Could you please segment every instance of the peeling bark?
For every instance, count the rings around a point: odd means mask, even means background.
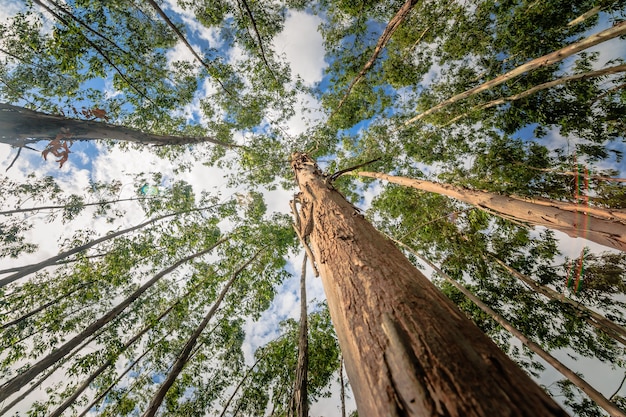
[[[611,209],[606,210],[598,207],[574,206],[564,201],[563,206],[569,209],[559,207],[560,202],[541,199],[527,201],[520,198],[458,187],[447,184],[443,184],[374,172],[359,172],[360,176],[382,179],[393,183],[447,196],[483,209],[493,214],[538,226],[561,231],[572,237],[581,237],[605,246],[626,252],[626,225],[618,220],[624,217],[623,211]]]
[[[291,164],[301,191],[299,198],[304,210],[312,206],[313,222],[310,238],[333,320],[360,416],[373,416],[566,416],[565,412],[516,365],[422,274],[410,263],[392,242],[381,235],[344,197],[325,181],[315,162],[305,154],[294,153]]]

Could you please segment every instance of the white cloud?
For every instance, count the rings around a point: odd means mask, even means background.
[[[302,12],[296,11],[292,11],[288,15],[282,32],[276,36],[273,43],[273,47],[278,54],[284,54],[294,76],[299,75],[307,85],[311,86],[322,80],[323,70],[326,65],[324,58],[325,54],[322,37],[317,28],[322,21],[319,17]]]

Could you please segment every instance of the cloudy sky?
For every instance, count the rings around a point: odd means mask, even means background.
[[[123,151],[117,148],[109,149],[102,145],[75,143],[68,162],[60,169],[53,159],[43,160],[40,153],[24,150],[12,169],[4,173],[16,154],[16,150],[4,144],[0,144],[0,173],[18,181],[33,172],[39,177],[51,175],[57,178],[67,192],[81,194],[91,181],[103,181],[120,180],[124,185],[120,193],[120,199],[134,195],[133,175],[143,172],[161,172],[166,182],[181,179],[191,184],[196,192],[207,191],[221,194],[224,199],[244,190],[228,188],[225,183],[223,171],[196,162],[190,152],[183,158],[193,166],[189,171],[178,173],[169,161],[157,157],[151,153],[132,149]],[[289,12],[283,31],[275,38],[272,49],[284,58],[293,71],[307,86],[313,87],[321,83],[325,66],[323,41],[317,29],[321,22],[321,18],[302,12]],[[28,237],[40,245],[40,251],[16,260],[3,260],[2,268],[34,262],[56,254],[58,243],[80,229],[90,228],[103,235],[113,227],[126,227],[137,224],[145,220],[141,212],[129,202],[126,216],[112,226],[103,219],[93,219],[88,212],[66,226],[56,222],[49,223],[35,217],[28,220],[36,223]],[[259,321],[247,323],[245,352],[249,361],[255,348],[277,337],[277,322],[289,318],[297,318],[299,313],[299,274],[302,253],[289,258],[288,270],[295,276],[284,283],[270,309],[264,313]],[[623,375],[617,371],[590,360],[573,360],[563,351],[557,356],[567,364],[584,373],[587,380],[608,396],[616,389]],[[166,12],[185,24],[192,46],[199,51],[204,44],[219,48],[221,42],[216,31],[198,24],[191,13],[177,6],[175,0],[167,0]],[[295,115],[284,126],[292,136],[304,132],[307,123],[323,117],[318,103],[313,96],[299,94]],[[596,253],[607,249],[582,239],[572,239],[558,232],[564,256],[577,257],[584,246],[588,246]],[[295,190],[279,190],[265,193],[269,212],[289,212],[288,202]],[[196,93],[195,101],[180,111],[190,120],[203,120],[199,102],[213,92],[207,81]],[[611,58],[626,56],[625,43],[618,39],[594,48],[602,53],[601,63]],[[170,65],[177,61],[195,62],[191,52],[180,42],[166,54]],[[320,280],[314,278],[309,269],[307,287],[309,300],[324,300],[324,295]],[[13,0],[0,0],[0,22],[21,10],[22,3]],[[312,415],[337,415],[337,397],[312,407]],[[561,378],[555,371],[547,370],[539,381],[547,385]],[[373,185],[366,193],[362,208],[367,208],[379,185]],[[435,67],[426,78],[427,83],[439,76]],[[104,85],[110,95],[118,94],[109,83]],[[611,23],[605,18],[595,32]],[[238,53],[235,49],[230,57],[235,62]],[[562,140],[553,133],[548,140]],[[622,173],[626,176],[626,168],[621,164]]]

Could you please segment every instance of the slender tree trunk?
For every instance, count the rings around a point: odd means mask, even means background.
[[[552,300],[567,304],[573,308],[579,317],[583,318],[589,324],[600,330],[621,344],[626,346],[626,329],[594,311],[575,301],[568,298],[549,287],[537,284],[534,280],[509,266],[502,261],[493,254],[489,255],[500,265],[511,274],[529,286],[535,291],[543,295]]]
[[[226,143],[212,138],[163,135],[152,134],[129,128],[96,121],[73,119],[58,115],[53,115],[11,105],[4,103],[0,103],[0,130],[4,133],[0,137],[0,141],[13,146],[21,146],[43,140],[54,140],[59,135],[63,135],[67,140],[80,141],[108,139],[130,142],[140,144],[163,145],[183,145],[206,142],[230,148],[239,147],[238,145]]]
[[[86,243],[70,250],[58,254],[38,263],[22,266],[19,271],[7,277],[0,279],[0,288],[9,284],[21,278],[36,272],[49,266],[55,265],[58,261],[67,257],[81,252],[105,241],[112,239],[121,235],[129,233],[164,219],[178,215],[208,209],[206,208],[198,208],[182,212],[172,213],[156,217],[155,218],[138,225],[112,233]]]
[[[560,78],[549,82],[538,85],[520,93],[510,96],[494,100],[471,108],[469,112],[457,116],[445,123],[449,125],[466,116],[471,112],[482,110],[500,105],[509,102],[516,101],[529,96],[537,92],[563,84],[571,81],[582,80],[626,71],[626,65],[619,65],[599,70],[582,73]]]
[[[563,203],[569,210],[563,209],[560,202],[552,202],[548,204],[545,199],[538,199],[534,202],[483,191],[471,190],[455,186],[373,172],[359,172],[360,176],[382,179],[393,183],[447,196],[489,211],[506,218],[512,218],[516,220],[561,231],[572,237],[582,237],[605,246],[614,248],[626,252],[626,224],[613,219],[622,215],[618,210],[606,210],[596,207],[578,206],[567,203]]]
[[[78,258],[60,260],[49,266],[62,265],[79,261],[82,257],[76,257]],[[3,274],[20,271],[24,267],[14,267],[0,270],[0,274]],[[84,256],[85,259],[91,259],[104,257],[107,253],[96,254],[92,255]],[[19,291],[19,288],[14,290]]]
[[[200,324],[188,340],[182,350],[168,375],[143,414],[143,417],[151,417],[155,415],[167,393],[186,364],[195,345],[198,339],[221,304],[226,295],[242,271],[256,259],[260,252],[259,251],[245,263],[233,273],[231,277],[222,290],[213,305]]]
[[[15,319],[3,324],[0,327],[2,330],[20,323],[36,314],[66,298],[83,288],[95,282],[96,281],[89,281],[78,286],[72,290],[60,296],[21,316]]]
[[[141,331],[134,336],[123,345],[115,356],[111,358],[104,363],[77,387],[73,394],[69,397],[54,411],[47,417],[58,417],[85,391],[94,380],[108,368],[115,363],[119,354],[124,351],[137,341],[150,330],[154,328],[156,324],[174,309],[183,299],[187,297],[201,285],[203,281],[200,281],[174,302],[155,319],[149,325],[144,327]]]
[[[54,205],[52,206],[46,206],[34,207],[22,208],[10,210],[0,211],[0,215],[9,215],[17,213],[21,213],[37,211],[45,210],[64,209],[69,207],[72,205]],[[130,198],[107,201],[104,201],[92,203],[80,204],[81,208],[93,206],[100,206],[115,203],[129,201],[139,201],[144,200],[151,199],[151,197],[142,197],[138,198]]]
[[[34,379],[40,373],[57,362],[65,356],[75,347],[98,330],[103,327],[116,317],[132,303],[140,297],[143,293],[160,279],[188,261],[208,253],[227,239],[223,237],[211,247],[207,249],[188,256],[178,261],[171,266],[160,272],[134,292],[127,298],[106,314],[62,346],[53,350],[49,355],[33,365],[21,374],[17,376],[0,386],[0,403],[15,392],[19,391],[22,387]]]
[[[307,393],[308,363],[308,334],[307,311],[306,282],[306,274],[307,256],[305,252],[302,266],[300,283],[301,305],[298,348],[298,356],[294,382],[294,387],[293,402],[288,413],[292,416],[303,417],[308,417],[308,397]]]
[[[456,95],[438,104],[406,121],[403,126],[407,126],[431,114],[459,101],[501,84],[528,71],[558,62],[572,55],[613,38],[626,34],[626,22],[620,22],[610,28],[577,42],[546,55],[532,60],[510,71],[491,80]]]
[[[408,16],[419,0],[407,0],[388,23],[385,29],[379,38],[375,47],[372,55],[356,76],[351,82],[339,103],[332,113],[329,117],[329,121],[338,112],[345,102],[354,86],[359,82],[372,67],[380,54],[397,29]]]
[[[345,385],[343,373],[343,368],[344,364],[343,357],[342,355],[340,362],[339,374],[340,386],[340,390],[341,412],[341,417],[346,417],[345,396]]]
[[[406,258],[392,242],[381,235],[343,196],[327,183],[314,161],[305,154],[295,153],[291,163],[301,192],[299,196],[301,222],[304,236],[309,235],[335,327],[360,416],[423,416],[444,415],[452,417],[493,416],[563,416],[568,415],[421,273]]]
[[[532,351],[538,355],[563,375],[584,392],[595,402],[612,416],[621,417],[626,417],[625,413],[584,380],[558,360],[525,336],[508,321],[484,303],[463,286],[453,279],[439,268],[421,255],[407,246],[403,244],[401,244],[417,257],[423,261],[432,268],[439,275],[456,288],[493,319],[512,334]]]
[[[224,417],[232,401],[239,390],[243,384],[252,373],[256,367],[265,356],[266,355],[261,355],[247,371],[243,377],[242,377],[229,398],[225,404],[219,417]]]

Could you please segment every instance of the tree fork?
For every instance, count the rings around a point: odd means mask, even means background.
[[[421,273],[413,266],[392,242],[381,235],[342,195],[326,182],[314,160],[304,153],[293,153],[291,162],[301,193],[300,198],[304,208],[312,205],[313,223],[310,238],[351,384],[360,416],[493,416],[497,415],[520,416],[563,416],[568,415]]]

